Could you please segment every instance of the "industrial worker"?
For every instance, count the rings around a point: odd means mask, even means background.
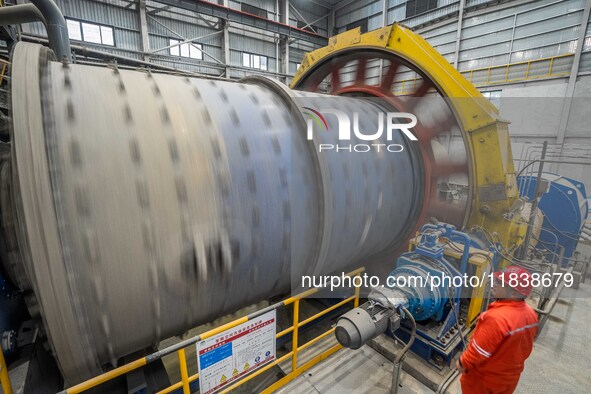
[[[493,273],[492,296],[497,300],[490,304],[489,308],[479,316],[474,332],[467,347],[456,364],[461,374],[460,380],[463,394],[498,394],[513,393],[518,383],[521,374],[524,368],[524,363],[531,353],[535,336],[537,332],[538,318],[534,310],[525,302],[525,298],[530,294],[532,289],[530,272],[518,266],[509,266],[503,271]]]

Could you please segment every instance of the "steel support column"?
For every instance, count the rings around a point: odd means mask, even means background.
[[[229,68],[230,60],[230,44],[229,31],[230,21],[221,19],[220,22],[221,27],[223,36],[222,41],[223,61],[225,65],[224,74],[225,78],[230,78]],[[229,0],[221,0],[221,4],[225,7],[229,7]]]
[[[230,55],[230,46],[229,29],[230,21],[221,21],[222,31],[223,36],[222,41],[223,61],[225,65],[224,77],[228,78],[230,77],[229,73]]]
[[[282,69],[281,64],[281,58],[280,43],[281,37],[282,36],[278,35],[275,38],[275,70],[277,74],[280,74]],[[279,0],[275,0],[275,5],[274,12],[275,10],[274,20],[278,22],[282,21],[281,20],[280,11],[280,4]]]
[[[336,13],[334,9],[331,9],[330,14],[328,21],[328,34],[327,32],[328,37],[330,37],[336,34],[335,29],[335,15]]]
[[[146,13],[146,0],[139,0],[137,8],[138,8],[139,25],[140,29],[141,41],[141,49],[144,53],[143,60],[148,62],[150,59],[149,52],[150,54],[150,46],[149,39],[147,18]]]
[[[281,37],[279,45],[282,65],[281,68],[281,73],[285,74],[284,81],[286,84],[289,83],[289,76],[290,72],[289,67],[289,37]],[[280,8],[280,21],[284,24],[289,25],[290,6],[290,0],[279,0]]]
[[[461,0],[459,8],[457,28],[456,32],[456,36],[454,56],[454,66],[457,70],[458,67],[461,39],[461,34],[463,21],[463,17],[465,5],[465,0]]]
[[[579,67],[580,60],[585,38],[587,26],[589,22],[589,18],[591,10],[591,1],[586,1],[585,7],[581,21],[581,26],[572,65],[564,101],[559,126],[556,143],[562,145],[564,144],[572,103]]]

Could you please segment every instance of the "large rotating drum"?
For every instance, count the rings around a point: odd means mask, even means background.
[[[366,130],[377,130],[378,113],[388,110],[371,100],[342,97],[328,99],[318,94],[292,92],[263,78],[238,83],[71,64],[52,61],[50,50],[37,45],[18,43],[12,58],[12,93],[13,125],[10,180],[1,187],[11,190],[12,221],[5,221],[5,230],[17,233],[18,253],[6,264],[22,290],[30,289],[29,308],[41,318],[49,340],[67,382],[75,383],[96,374],[122,357],[246,305],[290,290],[291,280],[301,276],[333,272],[367,262],[375,255],[391,251],[402,243],[416,225],[424,186],[421,158],[416,145],[401,133],[392,135],[392,142],[405,148],[402,153],[372,152],[349,154],[345,152],[318,152],[313,141],[308,141],[303,109],[326,106],[364,114],[361,125]],[[317,133],[315,142],[334,143],[337,133]],[[338,130],[335,117],[326,117],[327,129]]]

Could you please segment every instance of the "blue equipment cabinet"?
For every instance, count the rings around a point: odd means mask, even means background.
[[[573,254],[577,247],[579,237],[588,215],[588,202],[584,184],[577,180],[550,173],[543,173],[542,178],[548,185],[545,193],[541,196],[538,207],[544,214],[543,224],[536,248],[550,251],[560,256],[560,246],[564,247],[564,258],[562,264],[566,264]],[[520,195],[532,201],[535,195],[537,184],[537,178],[533,176],[522,176],[517,179]],[[556,257],[553,261],[557,261]]]

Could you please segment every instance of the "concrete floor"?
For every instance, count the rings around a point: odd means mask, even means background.
[[[565,289],[537,340],[532,354],[526,363],[525,369],[517,389],[516,393],[551,393],[572,394],[587,393],[591,392],[591,281],[581,284],[579,290]]]
[[[578,394],[591,392],[591,355],[589,351],[591,343],[591,283],[582,284],[578,290],[565,289],[535,344],[533,353],[528,360],[516,392],[525,394],[544,393]],[[314,367],[279,391],[281,393],[315,394],[320,393],[389,393],[391,379],[392,365],[386,358],[367,346],[357,350],[344,349]],[[433,392],[407,373],[402,372],[400,394],[425,394]],[[458,378],[448,388],[447,393],[461,393]]]
[[[342,349],[326,360],[316,365],[298,378],[291,382],[276,393],[287,394],[295,393],[300,394],[331,394],[354,393],[358,394],[367,393],[389,393],[392,376],[392,364],[388,359],[369,347],[365,346],[358,350]],[[429,394],[433,392],[402,370],[399,390],[399,394]],[[336,343],[335,339],[331,345]]]

